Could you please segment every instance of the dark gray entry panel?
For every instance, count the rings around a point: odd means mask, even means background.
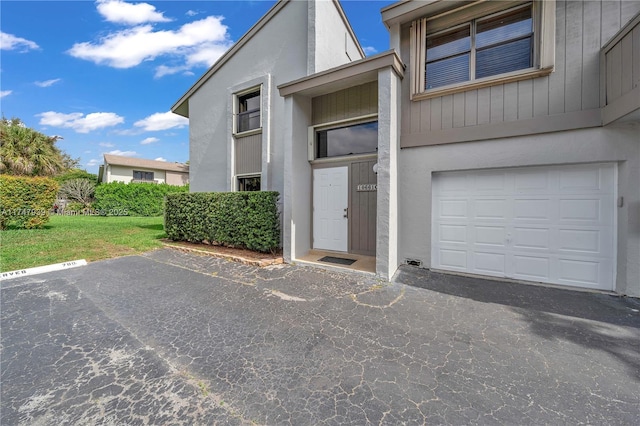
[[[377,161],[377,159],[365,160],[367,161],[352,162],[350,165],[350,196],[349,219],[349,253],[375,256],[376,252],[376,223],[377,201],[377,177],[372,168]]]

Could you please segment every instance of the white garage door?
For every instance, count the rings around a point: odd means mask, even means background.
[[[556,166],[459,172],[435,173],[432,178],[433,197],[432,226],[432,268],[533,281],[606,290],[613,290],[615,271],[615,166],[611,164],[591,164],[587,165]]]

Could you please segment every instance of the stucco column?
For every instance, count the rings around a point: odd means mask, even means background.
[[[378,157],[377,180],[377,232],[376,255],[376,274],[389,280],[398,268],[398,165],[400,108],[399,101],[400,79],[390,67],[378,71]]]
[[[285,98],[284,118],[283,122],[284,174],[284,192],[281,197],[283,219],[282,220],[282,233],[283,257],[287,263],[307,253],[311,246],[311,170],[308,160],[307,146],[308,130],[311,114],[311,103],[309,99],[303,96],[292,95]]]

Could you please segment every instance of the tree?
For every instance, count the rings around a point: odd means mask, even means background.
[[[96,184],[98,183],[98,177],[96,174],[90,173],[85,170],[75,168],[71,168],[71,169],[59,175],[54,178],[61,186],[65,182],[74,179],[86,179]]]
[[[95,183],[94,183],[87,179],[71,179],[64,182],[60,188],[59,194],[66,198],[83,204],[83,207],[89,207],[92,201],[95,190]]]
[[[61,138],[57,136],[47,136],[33,129],[29,128],[18,118],[7,119],[3,117],[0,121],[0,173],[21,176],[55,176],[67,170],[70,165],[76,165],[77,161],[61,151],[55,144]]]

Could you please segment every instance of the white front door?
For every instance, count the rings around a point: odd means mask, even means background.
[[[347,252],[348,248],[348,220],[347,216],[348,200],[348,166],[330,168],[314,169],[313,174],[313,247],[317,249]]]
[[[611,164],[571,165],[438,173],[433,175],[432,257],[431,264],[433,268],[565,285],[607,290],[614,289],[615,272],[615,166]]]

